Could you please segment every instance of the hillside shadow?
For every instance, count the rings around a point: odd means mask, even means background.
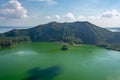
[[[59,68],[61,67],[55,66],[52,67],[46,68],[47,69],[42,69],[38,67],[28,70],[28,71],[26,72],[30,74],[31,75],[24,79],[25,80],[51,80],[59,74],[61,69]]]

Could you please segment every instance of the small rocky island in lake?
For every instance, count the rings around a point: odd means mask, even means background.
[[[66,45],[62,45],[64,46],[60,49],[63,50],[68,50],[68,47]]]

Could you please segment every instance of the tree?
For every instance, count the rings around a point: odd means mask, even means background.
[[[60,49],[63,50],[68,50],[68,47],[66,45],[62,45],[64,46]]]

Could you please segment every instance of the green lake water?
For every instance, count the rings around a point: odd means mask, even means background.
[[[86,45],[77,46],[67,45],[68,46],[68,50],[66,51],[62,51],[59,49],[63,46],[61,44],[55,43],[28,43],[24,44],[21,44],[16,46],[16,47],[5,49],[0,50],[0,80],[120,80],[120,52],[110,50],[106,50],[106,49],[94,46]]]

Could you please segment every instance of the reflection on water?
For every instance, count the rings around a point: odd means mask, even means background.
[[[42,69],[38,67],[32,69],[26,72],[30,74],[31,75],[24,80],[51,80],[60,73],[60,67],[56,66],[52,66],[54,67],[45,68],[47,69]]]

